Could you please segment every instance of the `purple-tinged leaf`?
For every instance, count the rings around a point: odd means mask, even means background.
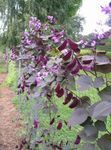
[[[111,150],[111,135],[107,134],[104,135],[100,138],[98,139],[97,144],[100,148],[102,150]]]
[[[81,100],[81,101],[80,105],[85,108],[87,108],[91,105],[91,101],[89,97],[88,96],[84,96],[80,98]]]
[[[98,136],[98,132],[97,128],[92,125],[87,125],[87,127],[86,125],[82,131],[80,131],[79,135],[81,138],[82,139],[86,141],[95,141]]]
[[[104,121],[97,120],[94,125],[95,125],[96,128],[100,131],[106,131],[106,125]]]
[[[110,61],[108,57],[107,56],[99,55],[97,56],[96,57],[96,64],[99,65],[103,65],[110,64]]]
[[[99,88],[103,86],[105,82],[103,78],[104,77],[99,77],[95,78],[95,79],[93,83],[93,85],[95,88]]]
[[[96,64],[95,70],[102,73],[107,74],[105,73],[110,73],[111,71],[111,64],[104,64],[100,65]]]
[[[87,90],[91,87],[93,82],[91,77],[90,77],[86,75],[81,75],[76,81],[76,83],[78,90],[82,91]]]
[[[71,127],[78,124],[81,124],[87,119],[88,115],[87,111],[83,108],[78,108],[72,113],[71,117],[68,122],[68,126],[72,126]]]
[[[101,102],[94,107],[94,111],[93,112],[92,117],[99,119],[99,117],[103,117],[107,116],[111,114],[111,102],[105,101],[103,101]]]
[[[107,86],[109,87],[106,87],[102,90],[99,92],[99,96],[101,97],[101,100],[106,101],[107,101],[111,102],[111,86]]]
[[[81,150],[97,150],[97,146],[96,148],[95,144],[89,143],[85,143],[82,148]]]

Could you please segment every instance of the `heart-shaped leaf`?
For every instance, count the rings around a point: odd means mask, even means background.
[[[95,79],[93,83],[93,85],[95,88],[99,88],[103,86],[105,82],[104,81],[103,77],[99,77],[95,78]]]
[[[100,98],[101,96],[101,100],[106,101],[110,101],[111,103],[111,86],[107,86],[109,87],[106,87],[101,91],[99,93]]]
[[[99,139],[98,139],[97,143],[98,145],[101,149],[102,150],[111,150],[111,135],[106,134],[104,135]]]
[[[87,143],[85,143],[82,148],[81,150],[97,150],[95,144]]]
[[[111,115],[111,103],[107,101],[103,101],[99,103],[94,107],[94,108],[92,116],[93,117],[97,119],[100,117],[104,117],[109,115],[110,113]]]
[[[68,126],[72,126],[71,127],[74,125],[81,124],[87,119],[88,115],[87,111],[83,108],[78,108],[72,113],[71,117],[68,122]]]
[[[92,77],[90,77],[86,75],[82,75],[76,80],[76,84],[78,88],[78,90],[83,91],[83,90],[87,90],[91,87],[93,82],[91,78]]]
[[[92,125],[88,125],[81,131],[80,131],[79,135],[83,140],[88,141],[94,141],[98,136],[98,132],[97,128]]]

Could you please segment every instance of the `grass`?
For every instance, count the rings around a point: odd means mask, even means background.
[[[77,136],[78,131],[80,131],[82,127],[81,127],[77,125],[72,128],[72,130],[69,129],[65,124],[64,122],[63,124],[63,128],[59,131],[57,131],[54,137],[49,137],[52,138],[53,138],[54,141],[56,141],[60,142],[62,140],[68,142],[66,141],[71,141],[76,139],[76,134]],[[13,103],[19,108],[20,108],[22,116],[24,120],[24,121],[26,124],[30,122],[30,126],[32,123],[32,117],[33,119],[32,115],[33,115],[31,111],[30,111],[33,106],[34,104],[35,106],[35,101],[31,100],[33,101],[30,100],[26,102],[19,103],[18,98],[17,98],[13,100]],[[57,122],[62,119],[62,121],[64,120],[68,120],[70,118],[71,114],[73,111],[73,109],[70,109],[67,104],[66,106],[65,104],[65,106],[62,104],[64,99],[63,98],[59,99],[55,96],[54,95],[53,100],[56,104],[58,108],[59,112],[59,113],[57,114],[61,116],[58,118],[56,118],[56,120],[54,124],[55,124],[55,129],[57,126]],[[83,92],[76,92],[77,95],[81,97],[82,96],[89,96],[92,102],[93,103],[101,99],[99,97],[96,90],[94,89],[90,89],[90,90]],[[46,115],[48,114],[46,114],[41,111],[39,113],[40,118],[39,118],[40,123],[40,127],[43,129],[47,129],[49,128],[49,124],[50,120],[48,116]],[[79,149],[81,145],[79,145],[78,150],[79,150]],[[30,119],[29,117],[30,115]]]

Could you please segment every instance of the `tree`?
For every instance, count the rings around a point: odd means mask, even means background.
[[[37,16],[39,20],[45,21],[45,17],[48,15],[52,15],[53,16],[57,19],[60,24],[66,24],[66,23],[70,17],[74,16],[76,13],[81,4],[82,0],[43,0],[0,0],[0,7],[1,17],[4,18],[4,28],[7,29],[8,35],[7,33],[8,40],[8,44],[10,45],[9,43],[13,43],[15,46],[17,43],[17,38],[20,34],[20,32],[24,31],[27,26],[27,23],[26,23],[30,16]]]

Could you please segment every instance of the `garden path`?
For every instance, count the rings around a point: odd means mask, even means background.
[[[16,150],[16,145],[18,145],[19,138],[18,138],[17,134],[18,130],[19,132],[20,124],[18,124],[16,117],[17,119],[17,111],[15,107],[12,102],[13,96],[14,98],[14,93],[9,87],[5,86],[0,86],[0,150]],[[7,74],[5,73],[0,73],[0,85],[5,81]]]

